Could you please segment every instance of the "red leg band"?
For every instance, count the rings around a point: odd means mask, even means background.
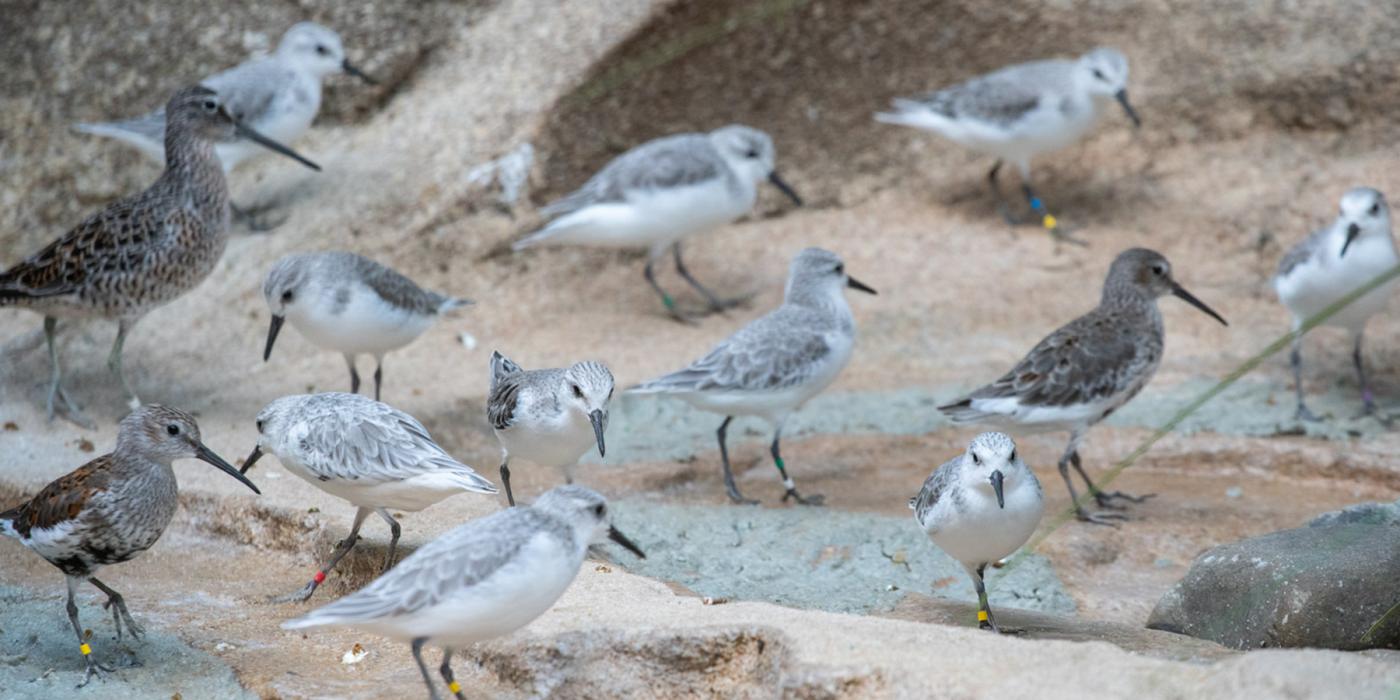
[[[327,574],[323,571],[317,571],[313,578],[314,582],[318,585],[324,582]]]

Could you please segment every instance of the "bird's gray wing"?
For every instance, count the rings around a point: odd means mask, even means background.
[[[909,500],[909,506],[915,513],[916,520],[922,526],[926,526],[928,516],[940,500],[953,484],[956,474],[956,470],[961,456],[952,459],[940,466],[927,478],[918,494]]]
[[[984,75],[953,86],[909,99],[913,102],[948,118],[985,122],[1003,126],[1011,126],[1041,106],[1041,100],[1047,99],[1047,88],[1063,81],[1065,68],[1057,62],[1047,61],[1015,65]]]
[[[781,308],[775,312],[759,319],[718,345],[709,353],[686,368],[645,383],[631,390],[637,392],[762,391],[780,389],[802,384],[816,371],[832,351],[824,333],[802,312],[784,313],[790,309]]]
[[[437,470],[444,470],[467,478],[483,492],[495,492],[494,486],[468,466],[451,457],[432,439],[424,426],[408,414],[380,402],[362,401],[350,404],[341,399],[351,395],[328,394],[313,397],[307,407],[307,420],[311,428],[304,440],[302,454],[305,467],[322,479],[356,480],[368,484],[399,481]]]
[[[1295,245],[1283,256],[1279,263],[1275,278],[1285,277],[1295,268],[1307,262],[1319,253],[1330,230],[1325,227],[1312,233],[1306,238]]]
[[[358,255],[349,255],[355,268],[356,276],[375,292],[379,297],[392,306],[417,314],[434,314],[447,299],[442,295],[423,289],[407,277],[388,267]]]
[[[200,83],[215,91],[230,114],[249,125],[255,125],[265,116],[281,90],[294,84],[293,77],[287,69],[271,59],[260,59],[243,63],[207,78]]]
[[[625,202],[629,192],[663,189],[696,184],[723,176],[726,171],[721,157],[705,134],[681,134],[653,140],[626,152],[609,163],[578,190],[548,205],[541,210],[546,215],[566,214],[595,204]]]

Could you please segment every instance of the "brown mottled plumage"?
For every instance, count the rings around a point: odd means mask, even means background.
[[[177,482],[170,463],[177,458],[198,458],[239,479],[256,493],[257,488],[225,461],[202,444],[195,419],[182,411],[155,405],[140,407],[121,422],[115,449],[51,483],[30,500],[0,514],[0,535],[12,537],[60,569],[68,579],[68,615],[88,665],[83,684],[98,672],[111,670],[93,660],[78,618],[74,595],[77,585],[86,580],[107,595],[119,640],[124,626],[137,639],[143,632],[128,613],[122,596],[93,576],[100,567],[128,561],[153,546],[171,520],[178,502]]]
[[[53,373],[48,403],[48,416],[53,417],[55,398],[62,399],[66,413],[78,423],[91,425],[64,393],[53,337],[57,318],[100,318],[118,321],[118,334],[107,362],[135,406],[140,405],[121,372],[121,353],[127,332],[145,313],[190,291],[210,274],[225,249],[230,212],[227,187],[222,168],[212,145],[242,135],[316,167],[290,151],[249,130],[227,113],[216,94],[206,87],[191,86],[176,92],[167,103],[166,170],[148,190],[112,203],[36,253],[0,274],[0,305],[26,308],[44,315]]]

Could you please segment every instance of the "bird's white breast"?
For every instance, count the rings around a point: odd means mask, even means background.
[[[958,511],[951,493],[944,494],[924,525],[933,543],[958,561],[975,566],[982,563],[994,562],[1011,554],[1026,542],[1037,526],[1043,513],[1043,501],[1039,489],[1023,476],[1014,488],[1004,493],[1005,507],[999,507],[993,494],[982,489],[966,489],[962,510]]]
[[[716,178],[698,184],[660,189],[633,190],[627,193],[625,202],[595,204],[557,219],[547,229],[559,232],[549,237],[551,242],[616,247],[634,247],[664,245],[732,222],[750,211],[756,198],[756,189],[750,182],[734,191],[725,178]]]
[[[1339,299],[1397,264],[1397,256],[1393,241],[1387,237],[1372,236],[1354,241],[1343,257],[1338,258],[1343,238],[1334,233],[1317,249],[1312,257],[1275,279],[1275,287],[1280,299],[1294,315],[1297,322],[1319,313]],[[1398,282],[1391,281],[1357,300],[1330,318],[1325,324],[1359,331],[1369,317],[1380,311],[1393,294]]]
[[[291,307],[286,317],[309,341],[322,348],[350,354],[368,353],[378,356],[407,345],[428,329],[435,319],[435,315],[416,313],[385,302],[371,287],[348,281],[343,287],[319,295],[303,308]]]

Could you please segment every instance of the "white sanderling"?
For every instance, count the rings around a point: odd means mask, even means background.
[[[257,493],[255,485],[202,443],[195,418],[181,411],[151,404],[138,408],[121,421],[114,451],[97,458],[49,484],[29,501],[0,514],[0,535],[11,536],[61,570],[67,578],[67,613],[86,664],[86,674],[79,688],[97,674],[114,670],[95,661],[79,618],[74,594],[81,583],[89,582],[109,598],[103,607],[111,609],[118,641],[124,628],[137,640],[145,633],[130,615],[122,595],[94,577],[102,566],[129,561],[154,545],[169,524],[178,504],[178,484],[171,465],[174,459],[195,458],[207,462],[234,477]]]
[[[1119,513],[1088,513],[1080,504],[1067,467],[1072,464],[1100,506],[1107,508],[1116,497],[1137,502],[1147,498],[1100,491],[1083,470],[1077,449],[1087,430],[1134,397],[1148,383],[1160,364],[1164,346],[1164,329],[1157,298],[1171,293],[1228,326],[1224,319],[1174,281],[1170,264],[1160,253],[1136,247],[1119,254],[1110,267],[1098,307],[1046,336],[1009,373],[958,401],[938,408],[957,422],[981,423],[1024,432],[1067,430],[1071,437],[1058,465],[1080,520],[1104,524],[1125,517]]]
[[[1112,48],[1098,48],[1074,60],[1054,59],[1012,65],[956,85],[916,97],[895,99],[895,112],[876,114],[877,121],[932,131],[966,148],[998,158],[987,178],[1002,214],[1011,224],[1019,223],[1002,196],[996,179],[1003,161],[1011,161],[1019,170],[1024,197],[1045,228],[1062,240],[1071,240],[1031,188],[1030,163],[1035,156],[1062,148],[1078,140],[1097,123],[1108,101],[1116,98],[1135,126],[1141,124],[1127,97],[1128,61],[1122,53]]]
[[[273,55],[250,60],[204,79],[201,84],[218,92],[230,113],[261,133],[284,143],[291,143],[308,129],[319,110],[323,78],[331,74],[348,73],[370,83],[375,82],[346,59],[340,37],[332,30],[312,22],[301,22],[286,31]],[[124,121],[75,124],[75,130],[117,139],[137,148],[147,156],[159,162],[164,162],[165,110],[157,110],[148,114]],[[242,161],[258,153],[257,146],[241,139],[217,145],[215,149],[226,173]]]
[[[29,258],[0,273],[0,307],[15,306],[42,313],[52,368],[47,407],[50,420],[58,398],[67,416],[81,425],[92,426],[64,392],[54,335],[58,317],[115,319],[119,327],[108,361],[109,370],[117,377],[133,409],[141,404],[122,373],[122,351],[127,334],[136,323],[153,309],[174,300],[200,284],[213,270],[226,246],[230,212],[226,179],[213,151],[214,144],[242,136],[318,170],[315,164],[253,130],[228,112],[220,96],[204,86],[190,86],[175,92],[167,104],[169,150],[166,167],[159,179],[143,192],[113,202]]]
[[[614,387],[614,377],[604,364],[590,361],[578,362],[567,368],[531,370],[527,371],[495,351],[490,360],[490,391],[487,402],[487,417],[502,448],[501,476],[509,504],[516,505],[510,485],[508,464],[512,455],[543,465],[563,469],[567,483],[573,482],[571,469],[588,449],[596,444],[600,456],[605,455],[604,435],[608,420],[608,410]]]
[[[1273,283],[1280,300],[1293,314],[1295,331],[1308,318],[1318,313],[1358,287],[1400,263],[1391,229],[1390,212],[1384,194],[1374,189],[1361,187],[1349,190],[1342,197],[1338,216],[1330,225],[1313,233],[1290,250],[1281,260]],[[1358,299],[1328,319],[1324,324],[1348,329],[1353,339],[1353,361],[1361,390],[1365,414],[1376,415],[1374,396],[1362,363],[1362,340],[1367,320],[1384,307],[1397,287],[1397,281],[1391,281]],[[1304,404],[1301,372],[1301,354],[1302,336],[1293,341],[1291,360],[1297,395],[1297,417],[1308,420],[1318,419]]]
[[[380,399],[383,357],[387,353],[405,346],[422,334],[445,312],[474,303],[467,299],[450,297],[422,289],[410,279],[394,270],[361,256],[346,252],[322,252],[290,255],[282,258],[271,269],[264,283],[263,294],[272,315],[264,353],[265,361],[269,358],[276,338],[284,321],[288,320],[314,345],[342,353],[349,368],[352,394],[357,392],[361,381],[355,366],[356,355],[369,354],[376,358],[374,397]]]
[[[544,228],[513,244],[516,251],[540,244],[562,244],[607,247],[649,247],[644,275],[671,315],[681,321],[690,320],[675,307],[674,299],[655,282],[653,267],[658,259],[671,249],[678,273],[705,298],[711,311],[722,310],[735,303],[723,301],[693,278],[681,260],[682,239],[725,225],[750,212],[757,198],[757,182],[767,179],[800,206],[801,198],[781,179],[774,168],[775,152],[771,138],[764,132],[743,125],[730,125],[708,133],[688,133],[659,138],[636,147],[612,160],[578,190],[542,208],[543,215],[557,217]]]
[[[793,498],[800,503],[820,504],[821,496],[805,498],[798,493],[780,455],[779,442],[786,418],[834,380],[850,359],[855,343],[855,324],[844,291],[847,287],[874,294],[874,290],[846,274],[842,260],[835,254],[817,247],[798,252],[791,264],[782,306],[750,323],[688,367],[627,390],[632,393],[656,393],[672,395],[701,409],[727,416],[717,431],[725,484],[729,497],[736,503],[757,503],[744,499],[736,487],[727,454],[726,430],[735,415],[750,415],[764,418],[774,429],[771,453],[786,490],[783,501]]]
[[[359,529],[370,512],[375,512],[391,527],[391,538],[384,568],[392,567],[401,528],[388,509],[417,512],[459,492],[497,494],[495,486],[468,466],[459,462],[437,445],[420,422],[408,414],[383,403],[356,394],[334,393],[286,396],[269,403],[257,416],[258,442],[241,467],[245,474],[264,453],[274,454],[287,470],[328,494],[347,500],[358,508],[349,535],[338,545],[327,564],[316,572],[307,586],[281,600],[303,601],[310,597],[326,576],[359,540]]]
[[[960,563],[972,578],[978,597],[979,627],[1000,632],[989,606],[983,576],[985,567],[1013,553],[1027,541],[1037,526],[1043,513],[1042,488],[1032,472],[1020,458],[1013,440],[1003,433],[987,432],[979,435],[971,442],[966,452],[941,465],[925,481],[918,495],[908,501],[916,520],[936,545]]]
[[[551,608],[577,576],[589,545],[608,538],[642,558],[644,552],[609,524],[606,503],[601,495],[581,486],[561,486],[544,494],[531,505],[506,509],[455,528],[415,551],[395,568],[360,590],[281,626],[292,630],[326,626],[348,626],[412,644],[414,658],[433,699],[439,698],[421,652],[425,644],[444,647],[440,672],[450,692],[460,699],[464,698],[449,666],[454,650],[510,633],[526,625]]]

